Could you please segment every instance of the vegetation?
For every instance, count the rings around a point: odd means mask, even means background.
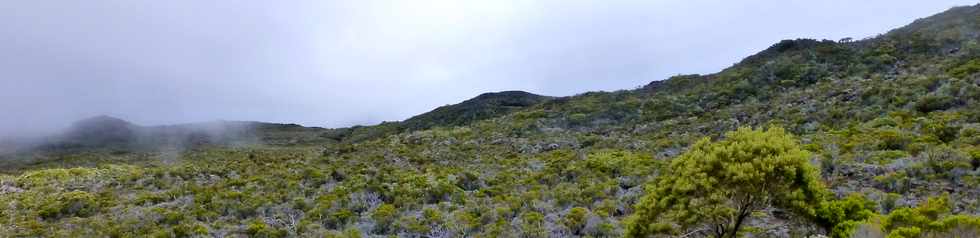
[[[632,90],[586,93],[568,97],[549,98],[515,92],[487,95],[402,122],[334,129],[255,123],[216,124],[226,133],[211,133],[210,126],[141,127],[103,118],[73,133],[38,148],[0,155],[0,237],[242,237],[559,237],[564,236],[603,237],[684,235],[734,237],[799,237],[818,234],[839,237],[976,237],[980,200],[980,81],[975,67],[980,56],[980,6],[956,8],[877,37],[857,41],[785,40],[714,75],[679,75]],[[132,144],[132,137],[154,139]]]
[[[658,233],[665,233],[674,235],[699,233],[710,234],[716,237],[736,237],[751,215],[769,207],[774,206],[791,210],[805,217],[813,216],[815,212],[808,204],[815,204],[821,201],[824,189],[820,181],[817,169],[809,164],[809,154],[801,149],[793,138],[785,134],[782,128],[772,128],[765,131],[742,128],[737,131],[727,134],[725,139],[717,143],[710,143],[707,139],[703,139],[691,147],[689,151],[673,160],[667,169],[671,174],[658,177],[648,188],[648,194],[637,204],[634,219],[630,221],[627,234],[633,237],[643,237]]]

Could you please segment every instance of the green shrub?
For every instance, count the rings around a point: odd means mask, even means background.
[[[204,236],[208,236],[208,230],[205,226],[198,224],[191,225],[186,223],[182,223],[173,227],[172,229],[175,237],[187,237]]]
[[[904,193],[910,189],[911,185],[911,180],[907,172],[903,171],[899,171],[897,172],[891,172],[881,175],[875,177],[874,180],[878,183],[877,187],[882,188],[887,192]]]
[[[882,219],[880,229],[887,233],[888,238],[942,237],[976,237],[980,232],[980,217],[964,215],[950,215],[951,206],[948,193],[944,195],[930,198],[926,201],[913,208],[901,208],[893,211]]]
[[[371,215],[371,218],[377,223],[376,228],[380,233],[384,233],[390,230],[393,223],[397,217],[397,209],[393,205],[389,204],[383,204],[378,206]]]
[[[647,188],[648,192],[636,206],[636,211],[627,223],[627,237],[644,237],[656,234],[680,234],[699,227],[707,226],[714,227],[714,235],[720,237],[736,237],[749,215],[764,207],[777,206],[807,217],[814,216],[815,210],[809,204],[819,204],[826,191],[820,181],[819,172],[809,162],[810,154],[801,149],[796,139],[786,133],[780,128],[771,128],[767,130],[752,130],[747,127],[726,134],[725,139],[715,143],[706,138],[694,145],[689,151],[672,161],[669,169],[671,173],[657,177]]]
[[[885,213],[889,213],[895,209],[897,204],[898,199],[902,197],[901,194],[891,193],[885,193],[882,197],[880,202],[880,206],[881,210]]]
[[[816,210],[816,222],[828,230],[831,237],[838,238],[849,238],[859,223],[864,222],[875,214],[874,208],[876,204],[866,199],[861,194],[853,194],[841,200],[827,201],[820,203]]]
[[[536,212],[526,212],[521,217],[521,230],[523,234],[527,237],[547,237],[547,232],[544,227],[544,215],[540,213]]]
[[[956,100],[953,96],[942,94],[938,94],[932,93],[919,98],[914,104],[914,108],[919,111],[925,113],[949,109],[955,105]]]
[[[946,146],[939,146],[931,148],[925,152],[926,162],[927,166],[932,169],[933,173],[945,175],[953,175],[949,173],[958,168],[965,169],[972,169],[973,167],[971,164],[972,160],[971,156],[959,150]]]
[[[874,153],[866,162],[875,164],[884,165],[888,164],[897,159],[909,157],[911,156],[907,152],[900,150],[886,150],[884,151],[879,151]]]
[[[271,226],[260,220],[254,220],[250,223],[249,223],[245,231],[249,236],[253,237],[266,238],[285,237],[288,233],[284,231]]]
[[[68,169],[47,169],[28,172],[16,179],[19,186],[29,188],[50,185],[56,183],[63,183],[73,179],[79,179],[89,177],[95,175],[97,171],[95,169],[85,168],[72,168]]]
[[[97,212],[99,207],[95,196],[87,192],[81,191],[74,191],[60,194],[58,194],[55,198],[48,201],[39,209],[39,215],[43,218],[48,219],[66,217],[83,217],[91,215]]]
[[[876,134],[880,141],[878,148],[882,150],[904,150],[908,144],[912,142],[912,137],[904,132],[900,130],[896,129],[885,129],[883,130],[878,130]]]
[[[562,222],[572,233],[576,235],[580,235],[583,228],[584,228],[588,214],[589,213],[588,208],[576,207],[571,209],[570,209],[568,213],[563,217]]]
[[[973,59],[958,66],[950,69],[948,72],[951,76],[958,78],[965,78],[980,71],[980,59]]]

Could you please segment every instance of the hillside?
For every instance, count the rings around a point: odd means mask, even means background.
[[[443,106],[430,111],[399,122],[387,122],[374,126],[357,126],[349,128],[338,128],[324,134],[324,137],[340,142],[356,143],[387,136],[392,134],[424,130],[437,127],[446,127],[465,126],[478,121],[499,117],[548,101],[553,98],[520,91],[506,91],[502,92],[485,93],[457,104]]]
[[[955,233],[967,238],[980,232],[980,141],[980,5],[955,8],[876,37],[862,40],[784,40],[715,74],[677,76],[633,90],[585,93],[569,97],[551,98],[523,92],[490,93],[399,122],[349,128],[327,129],[262,124],[254,144],[217,143],[172,154],[149,151],[103,152],[95,149],[63,154],[23,155],[44,157],[30,167],[16,167],[0,177],[0,203],[10,207],[0,211],[0,234],[19,236],[228,236],[281,237],[290,236],[383,237],[603,237],[644,236],[656,231],[711,237],[698,218],[729,212],[729,204],[698,210],[731,195],[691,189],[702,185],[719,192],[738,185],[708,187],[726,181],[693,180],[707,175],[695,169],[718,162],[698,159],[789,151],[786,166],[802,166],[787,177],[806,185],[793,184],[776,200],[748,214],[739,235],[750,237],[798,237],[819,234],[840,237],[947,237]],[[71,135],[84,143],[131,143],[132,124],[101,117]],[[698,196],[708,197],[678,206],[693,209],[662,218],[666,204]],[[679,191],[688,194],[657,203],[649,196]],[[754,168],[753,160],[715,168]],[[806,179],[812,167],[819,182]],[[150,138],[167,138],[150,132]],[[691,179],[690,184],[671,183]],[[725,151],[745,147],[743,152]],[[647,216],[658,218],[645,224]]]
[[[434,110],[408,119],[402,122],[402,127],[408,130],[423,130],[438,126],[445,127],[464,126],[473,122],[506,115],[511,112],[516,111],[539,104],[550,99],[549,97],[534,94],[521,91],[503,91],[505,92],[486,93],[457,104],[440,107]]]

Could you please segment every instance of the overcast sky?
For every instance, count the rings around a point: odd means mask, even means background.
[[[135,0],[29,0],[4,2],[0,22],[0,135],[63,127],[76,119],[105,114],[147,125],[205,121],[224,119],[298,123],[310,126],[336,127],[399,120],[490,91],[522,90],[545,95],[561,96],[600,90],[630,89],[677,74],[713,73],[780,40],[790,38],[840,39],[870,37],[958,5],[977,4],[966,0],[835,0],[813,1],[763,0],[730,1],[666,0],[626,1],[519,0],[457,1],[451,0],[389,1],[353,0],[349,1]]]

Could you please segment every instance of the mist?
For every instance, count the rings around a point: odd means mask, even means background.
[[[338,127],[402,120],[442,105],[456,103],[487,91],[522,90],[550,96],[566,96],[588,91],[629,89],[678,74],[715,72],[784,38],[838,39],[871,37],[951,7],[976,2],[952,0],[920,1],[782,1],[778,0],[728,1],[437,1],[160,1],[138,0],[68,1],[9,1],[0,17],[0,109],[0,137],[18,137],[57,132],[76,120],[97,115],[112,115],[144,126],[220,120],[237,120],[297,123],[309,126]]]

